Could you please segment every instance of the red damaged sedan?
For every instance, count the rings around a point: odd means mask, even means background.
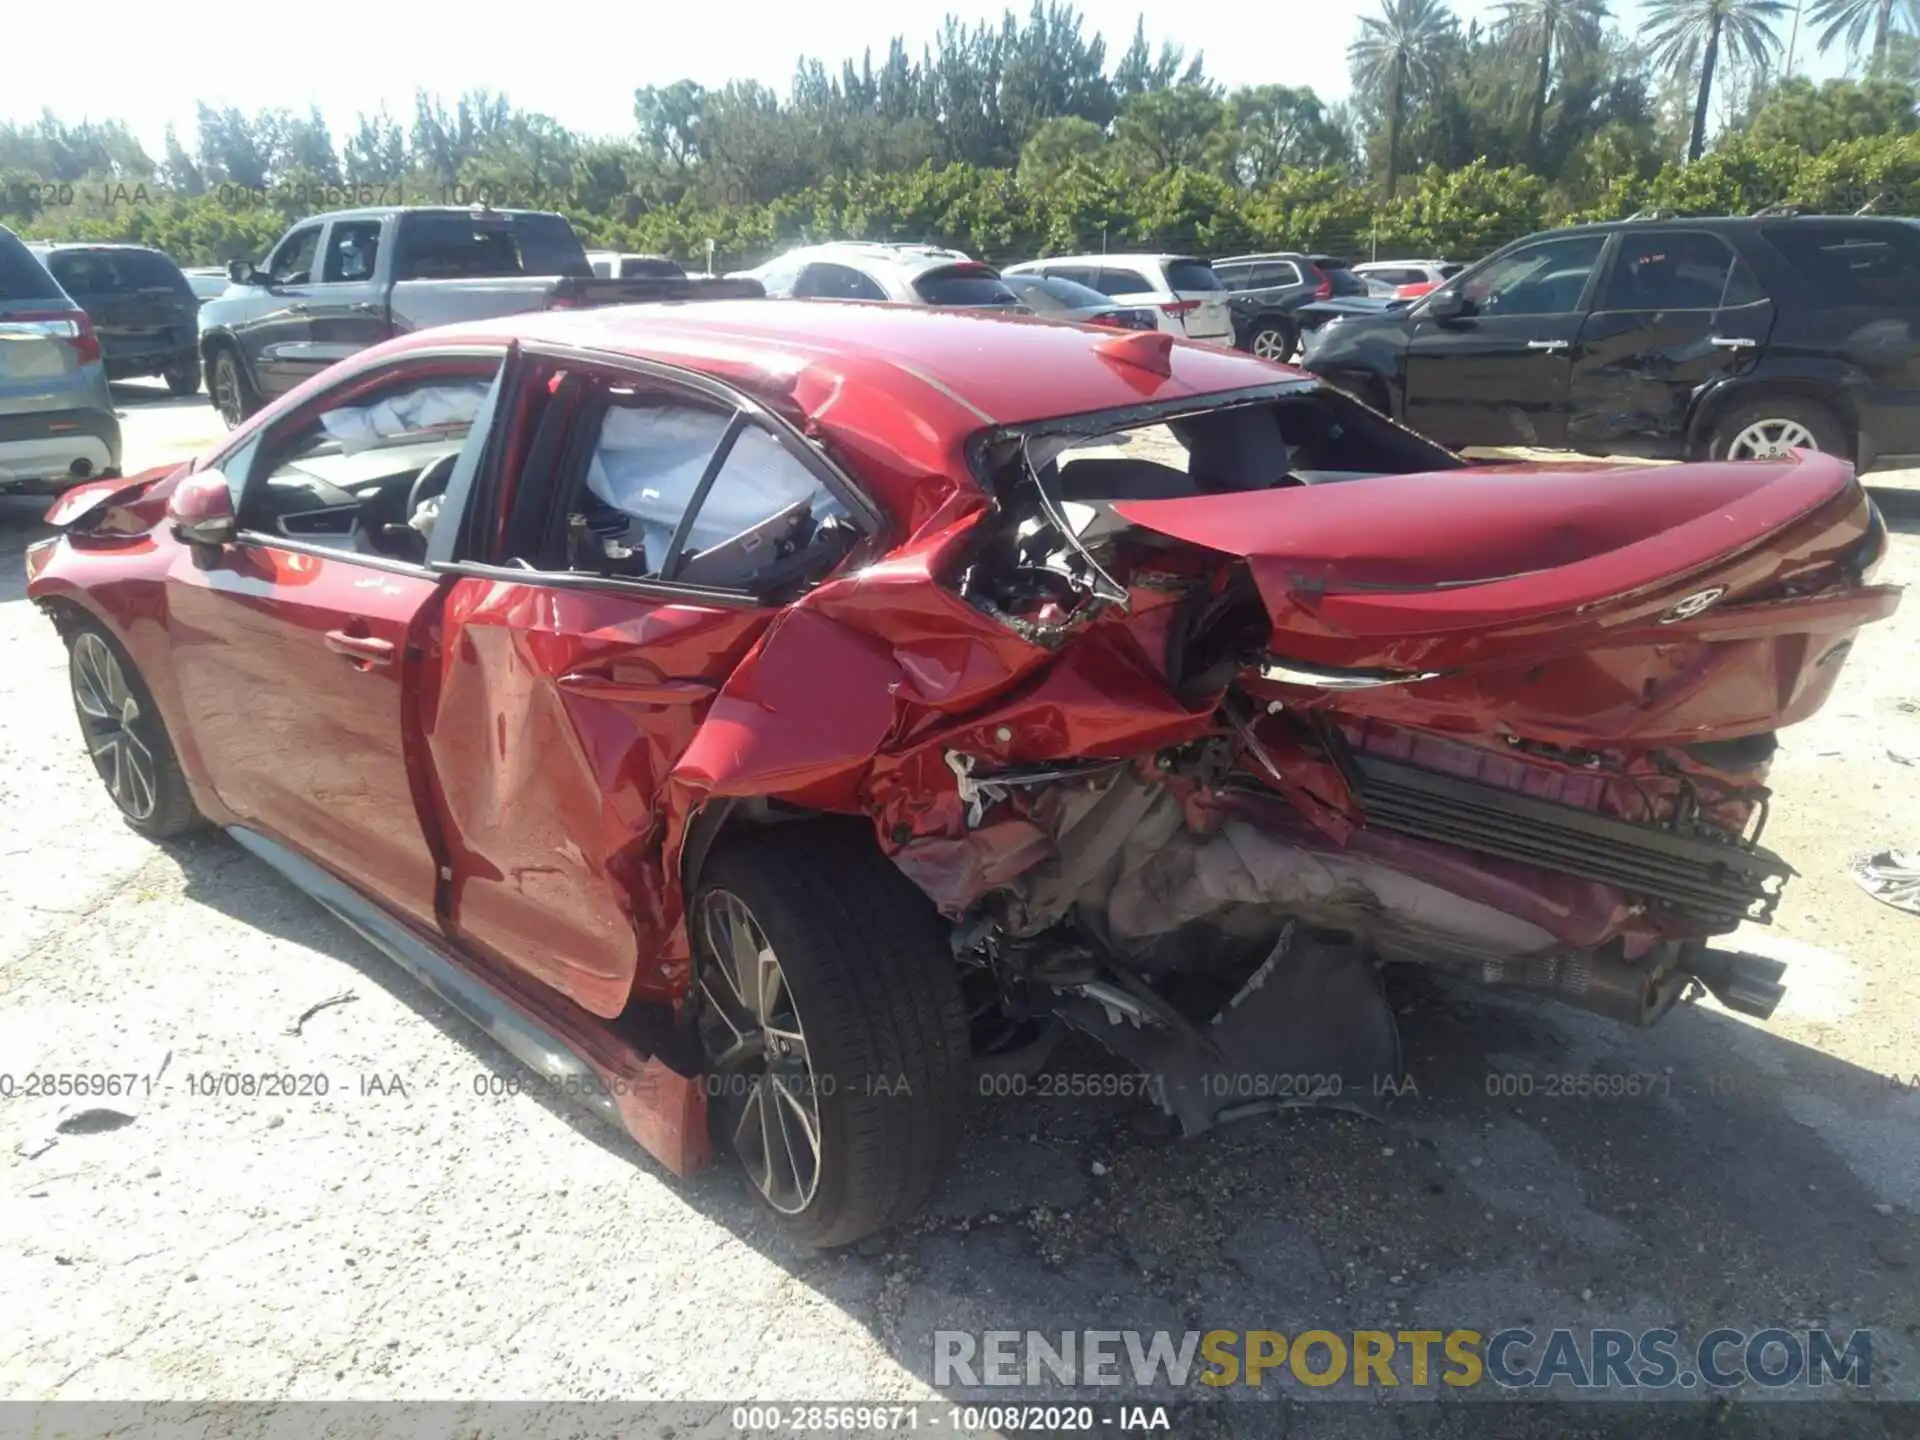
[[[1369,1106],[1402,1065],[1378,967],[1412,961],[1650,1024],[1695,985],[1760,1018],[1779,1001],[1783,966],[1710,942],[1772,911],[1791,866],[1759,843],[1776,732],[1822,705],[1859,628],[1894,611],[1899,592],[1872,583],[1886,529],[1846,464],[1828,455],[1671,468],[1474,467],[1310,377],[1219,348],[978,313],[737,300],[530,316],[413,334],[355,356],[268,408],[191,465],[71,491],[49,514],[62,533],[29,552],[30,593],[67,641],[79,727],[126,821],[152,837],[219,825],[545,1074],[575,1083],[677,1174],[728,1148],[790,1234],[841,1245],[910,1215],[936,1181],[979,1067],[1038,1066],[1063,1027],[1088,1032],[1149,1074],[1148,1093],[1190,1132],[1275,1104]]]

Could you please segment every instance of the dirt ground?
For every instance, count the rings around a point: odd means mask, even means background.
[[[1700,1003],[1641,1033],[1565,1009],[1393,977],[1417,1086],[1383,1125],[1325,1113],[1265,1117],[1183,1142],[1138,1100],[981,1100],[959,1165],[919,1223],[837,1255],[795,1251],[771,1234],[728,1168],[677,1184],[595,1116],[505,1090],[518,1065],[227,840],[151,846],[118,824],[78,745],[57,638],[22,596],[20,557],[43,505],[12,500],[0,515],[0,1073],[128,1073],[159,1080],[117,1099],[0,1097],[0,1399],[692,1399],[931,1399],[933,1330],[1578,1328],[1873,1327],[1873,1396],[1920,1399],[1920,1088],[1920,920],[1873,901],[1846,874],[1855,854],[1889,844],[1920,847],[1920,599],[1862,637],[1830,706],[1784,738],[1767,841],[1800,868],[1775,923],[1735,942],[1789,962],[1787,1002],[1763,1025]],[[1776,1433],[1788,1408],[1797,1434],[1914,1435],[1914,1412],[1851,1401],[1709,1410],[1694,1392],[1637,1410],[1625,1434]],[[193,448],[214,433],[205,405],[124,387],[129,468]],[[1401,1436],[1418,1407],[1424,1433],[1493,1434],[1489,1408],[1454,1395],[1431,1407],[1345,1390],[1341,1434]],[[1305,1434],[1331,1394],[1286,1384],[1212,1400],[1221,1427]],[[1618,1073],[1661,1077],[1637,1098],[1512,1098],[1502,1078]],[[1892,582],[1920,581],[1920,492],[1891,477]],[[1573,1403],[1499,1411],[1500,1434],[1595,1434],[1601,1412]],[[201,1093],[222,1072],[325,1077],[325,1093],[269,1100]],[[1102,1055],[1070,1047],[1058,1068],[1109,1071]]]

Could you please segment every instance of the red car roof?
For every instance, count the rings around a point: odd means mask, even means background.
[[[792,395],[828,429],[834,396],[852,381],[911,401],[913,420],[939,427],[949,440],[982,428],[1257,386],[1285,378],[1266,362],[1218,347],[1184,342],[1175,345],[1168,376],[1104,358],[1097,348],[1113,334],[1023,317],[968,310],[841,302],[745,300],[540,312],[422,332],[413,343],[443,343],[465,339],[535,339],[599,349],[711,373],[764,396]]]

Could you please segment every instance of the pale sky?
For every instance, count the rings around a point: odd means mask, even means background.
[[[1002,12],[973,0],[831,0],[738,7],[708,4],[494,7],[399,0],[276,12],[269,7],[211,7],[192,14],[145,0],[87,0],[79,13],[57,5],[15,4],[6,22],[8,48],[15,57],[67,57],[63,63],[9,63],[0,90],[0,120],[31,120],[46,106],[66,120],[122,118],[157,158],[168,120],[191,148],[195,100],[244,110],[319,105],[342,144],[358,111],[386,106],[405,125],[416,86],[451,96],[476,85],[506,92],[515,104],[587,134],[621,136],[632,132],[632,90],[685,78],[713,87],[735,78],[760,79],[784,97],[800,53],[837,63],[871,45],[882,59],[889,36],[903,33],[915,58],[950,10],[969,22]],[[1378,0],[1083,0],[1086,30],[1103,32],[1115,61],[1143,12],[1151,45],[1166,40],[1204,51],[1208,75],[1229,87],[1267,83],[1310,85],[1330,101],[1348,92],[1345,52],[1362,10],[1372,11]],[[1803,25],[1794,70],[1818,78],[1842,73],[1843,56],[1817,57]],[[1457,0],[1462,21],[1494,15],[1494,0]],[[1637,20],[1638,0],[1614,0],[1615,15]],[[1030,0],[1012,6],[1023,17]]]

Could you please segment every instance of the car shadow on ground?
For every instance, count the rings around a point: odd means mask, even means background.
[[[186,396],[173,396],[164,382],[156,377],[110,381],[110,392],[117,409],[135,405],[144,410],[166,410],[209,409],[209,401],[204,388]]]
[[[1233,1330],[1527,1328],[1674,1328],[1685,1346],[1718,1327],[1872,1330],[1875,1394],[1913,1397],[1920,1326],[1911,1302],[1920,1241],[1912,1209],[1883,1197],[1920,1193],[1915,1143],[1920,1074],[1874,1074],[1704,1006],[1683,1006],[1656,1028],[1638,1032],[1564,1006],[1458,984],[1412,967],[1394,967],[1384,982],[1403,1029],[1407,1076],[1383,1123],[1329,1111],[1278,1112],[1186,1139],[1139,1093],[1131,1071],[1090,1040],[1072,1037],[1031,1081],[980,1081],[951,1174],[908,1225],[833,1254],[790,1244],[767,1222],[730,1159],[692,1180],[674,1181],[627,1136],[584,1105],[534,1090],[531,1098],[578,1133],[661,1183],[864,1326],[906,1370],[934,1382],[934,1331]],[[191,897],[247,925],[310,947],[393,994],[509,1084],[527,1073],[488,1037],[343,927],[288,923],[290,886],[222,836],[172,843]],[[1590,1406],[1497,1413],[1447,1394],[1438,1410],[1462,1415],[1460,1434],[1775,1434],[1766,1415],[1685,1405],[1635,1406],[1617,1430]],[[1857,1404],[1809,1429],[1814,1407],[1793,1404],[1799,1434],[1894,1437],[1899,1417]],[[998,1390],[947,1383],[953,1401],[1175,1399],[1178,1391]],[[1410,1434],[1392,1392],[1361,1392],[1333,1434]],[[1355,1399],[1356,1391],[1311,1391],[1291,1383],[1186,1394],[1213,1401]],[[1233,1405],[1217,1414],[1231,1433],[1263,1433],[1277,1418],[1274,1407]]]

